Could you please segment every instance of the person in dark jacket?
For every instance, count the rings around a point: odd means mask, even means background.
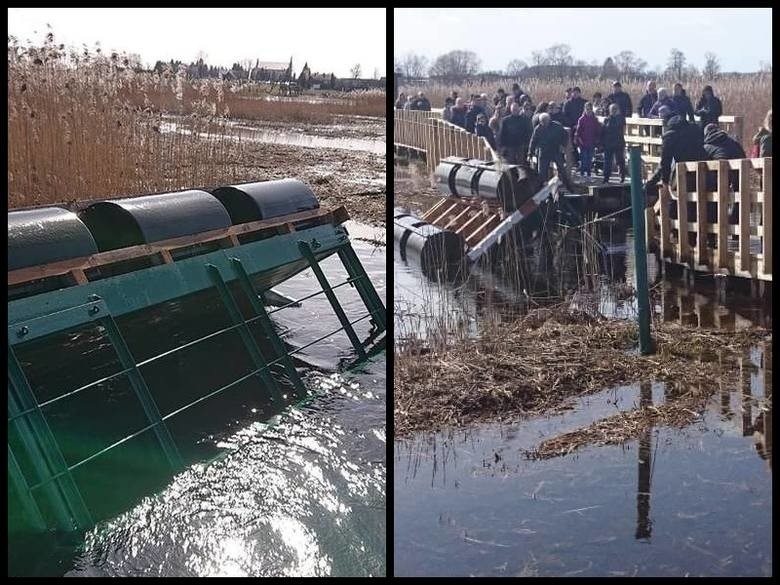
[[[701,97],[698,101],[695,110],[695,114],[699,116],[699,125],[702,129],[711,123],[718,123],[719,116],[722,115],[722,104],[720,99],[714,96],[713,88],[708,85],[703,88]]]
[[[466,122],[466,115],[467,109],[463,102],[463,98],[456,98],[455,104],[451,110],[451,122],[456,125],[465,128]]]
[[[650,111],[652,107],[658,99],[658,95],[656,89],[656,82],[651,80],[646,83],[645,92],[639,102],[637,109],[637,113],[640,118],[649,118]]]
[[[685,119],[695,124],[694,110],[690,99],[683,88],[681,83],[678,82],[674,84],[673,89],[672,101],[674,106],[674,110]]]
[[[520,102],[520,98],[525,94],[520,87],[518,83],[513,83],[511,90],[512,90],[512,95],[518,103]]]
[[[514,101],[511,106],[510,115],[504,117],[501,122],[498,135],[497,142],[502,157],[510,164],[526,164],[528,149],[528,145],[531,138],[532,131],[530,120],[527,116],[521,115],[521,107]]]
[[[622,91],[622,85],[617,80],[612,84],[613,90],[606,98],[608,104],[617,104],[620,108],[621,113],[624,117],[630,115],[632,111],[632,103],[630,97],[627,93]]]
[[[497,146],[494,134],[488,123],[488,117],[484,114],[479,114],[476,119],[475,134],[479,137],[484,137],[490,145],[493,150],[497,150]]]
[[[548,113],[550,114],[551,120],[558,123],[563,127],[567,127],[567,121],[562,111],[561,107],[559,103],[553,101],[549,103]]]
[[[405,104],[407,100],[406,95],[404,92],[400,92],[394,106],[396,110],[403,110]]]
[[[710,160],[726,160],[747,158],[744,150],[738,142],[732,138],[716,124],[709,124],[704,130],[704,136],[703,147]],[[729,187],[736,192],[739,188],[739,170],[729,170]],[[708,171],[708,190],[717,188],[716,182],[717,178],[717,171]],[[735,203],[732,207],[730,213],[730,223],[736,224],[739,211],[739,203]],[[717,218],[711,217],[709,221],[716,222]],[[712,209],[710,216],[716,215]]]
[[[583,113],[586,101],[585,99],[581,97],[581,91],[579,87],[572,88],[571,97],[563,106],[563,112],[568,126],[574,128]]]
[[[602,92],[594,92],[591,102],[593,104],[594,112],[595,116],[604,116],[608,115],[608,106],[605,100],[602,96]]]
[[[675,107],[672,99],[669,95],[667,89],[663,88],[659,88],[657,94],[658,98],[651,108],[648,114],[648,118],[656,119],[660,117],[658,112],[661,107],[665,106],[672,110],[673,113],[678,113]]]
[[[494,106],[498,106],[502,102],[505,106],[506,98],[506,91],[502,88],[498,88],[496,94],[494,95],[493,102]]]
[[[755,154],[759,157],[772,157],[772,110],[770,109],[766,114],[764,122],[752,139],[754,147],[756,151]]]
[[[431,111],[431,107],[430,102],[427,98],[422,91],[419,91],[414,102],[413,109],[423,111]]]
[[[545,101],[541,101],[538,105],[532,118],[532,128],[534,129],[538,126],[539,122],[539,118],[543,113],[547,113],[549,108],[549,103]]]
[[[473,99],[465,117],[465,129],[469,132],[473,133],[475,130],[476,121],[478,116],[486,114],[485,109],[482,107],[480,98]]]
[[[537,159],[538,163],[537,169],[543,181],[548,181],[550,163],[555,162],[558,176],[567,188],[572,189],[565,165],[563,149],[568,141],[568,136],[563,126],[552,120],[550,113],[542,113],[539,118],[539,124],[533,132],[529,148],[532,153],[538,151]]]
[[[613,158],[616,161],[621,178],[621,182],[625,182],[625,117],[622,113],[618,104],[612,103],[609,109],[609,115],[604,121],[602,132],[601,140],[604,150],[604,174],[603,183],[608,183],[611,175]]]
[[[703,147],[707,154],[709,160],[738,159],[746,158],[745,151],[737,141],[732,138],[724,131],[719,128],[717,124],[711,123],[704,130],[704,134]]]

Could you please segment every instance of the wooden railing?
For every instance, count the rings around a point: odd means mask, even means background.
[[[400,146],[426,152],[427,173],[432,174],[441,160],[450,156],[456,156],[490,161],[497,159],[497,155],[485,139],[467,131],[461,127],[441,119],[441,111],[428,112],[409,110],[395,110],[394,129],[394,144]]]
[[[662,128],[662,119],[631,117],[626,119],[625,141],[627,146],[638,145],[642,147],[642,159],[644,167],[645,180],[657,170],[661,160]],[[743,116],[720,116],[718,123],[721,129],[743,144]],[[599,116],[599,121],[603,123],[605,117]]]
[[[429,112],[410,110],[394,110],[394,144],[426,152],[428,163],[428,171],[432,173],[439,161],[447,156],[476,157],[491,161],[498,157],[484,139],[478,138],[458,126],[442,121],[442,109],[434,109]],[[641,145],[645,179],[656,171],[661,160],[662,128],[662,120],[645,118],[632,117],[626,119],[626,129],[625,138],[627,146]],[[743,135],[743,116],[719,116],[719,127],[742,143]],[[571,163],[571,157],[567,155],[567,162]],[[603,123],[604,117],[597,117]]]
[[[772,281],[772,158],[679,162],[676,169],[676,194],[662,188],[659,192],[658,242],[662,257],[667,261],[685,266],[689,269]],[[648,239],[655,239],[654,215],[647,214]],[[739,202],[739,212],[735,224],[729,222],[729,206]],[[718,204],[715,221],[708,221],[707,202]],[[675,198],[677,202],[677,220],[670,217],[670,204]],[[695,188],[688,189],[689,173],[695,180]],[[689,216],[689,203],[695,204],[695,215]],[[737,184],[737,191],[730,190],[730,178]],[[689,234],[693,234],[694,243],[689,242]],[[736,241],[730,245],[731,236],[736,236]]]

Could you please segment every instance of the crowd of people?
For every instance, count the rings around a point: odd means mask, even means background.
[[[632,100],[619,81],[615,81],[607,97],[596,91],[589,101],[583,98],[580,87],[567,88],[562,102],[542,101],[535,105],[529,95],[516,83],[512,85],[510,94],[499,88],[491,99],[486,93],[471,95],[467,101],[455,91],[446,97],[443,106],[443,119],[484,138],[507,163],[529,165],[529,157],[534,155],[539,173],[547,177],[551,163],[555,163],[559,176],[568,184],[568,175],[565,166],[564,149],[571,141],[575,164],[580,175],[591,177],[597,150],[603,153],[603,183],[609,182],[615,164],[622,183],[626,176],[625,153],[625,134],[626,118],[634,112]],[[662,161],[652,182],[670,183],[673,162],[737,158],[746,157],[743,147],[719,127],[718,121],[723,111],[722,103],[710,85],[704,87],[694,106],[681,83],[675,83],[671,90],[656,87],[656,81],[648,81],[635,111],[640,118],[662,119]],[[771,156],[771,109],[762,126],[753,138],[752,156]],[[400,94],[395,105],[396,109],[431,111],[430,102],[421,91],[414,95]]]

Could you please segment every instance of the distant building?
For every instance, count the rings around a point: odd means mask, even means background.
[[[367,79],[341,78],[337,79],[335,89],[343,91],[377,89],[386,89],[386,78],[383,77],[379,79]]]
[[[261,61],[257,60],[255,66],[249,71],[249,79],[253,81],[269,81],[273,82],[280,81],[291,81],[294,77],[292,72],[293,64],[291,56],[289,63],[279,62]]]

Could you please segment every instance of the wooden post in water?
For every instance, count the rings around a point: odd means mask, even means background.
[[[649,289],[647,273],[647,260],[644,218],[645,202],[641,174],[641,146],[630,146],[631,199],[634,239],[636,282],[636,287],[638,303],[640,353],[644,355],[653,353],[650,331],[650,320]]]

